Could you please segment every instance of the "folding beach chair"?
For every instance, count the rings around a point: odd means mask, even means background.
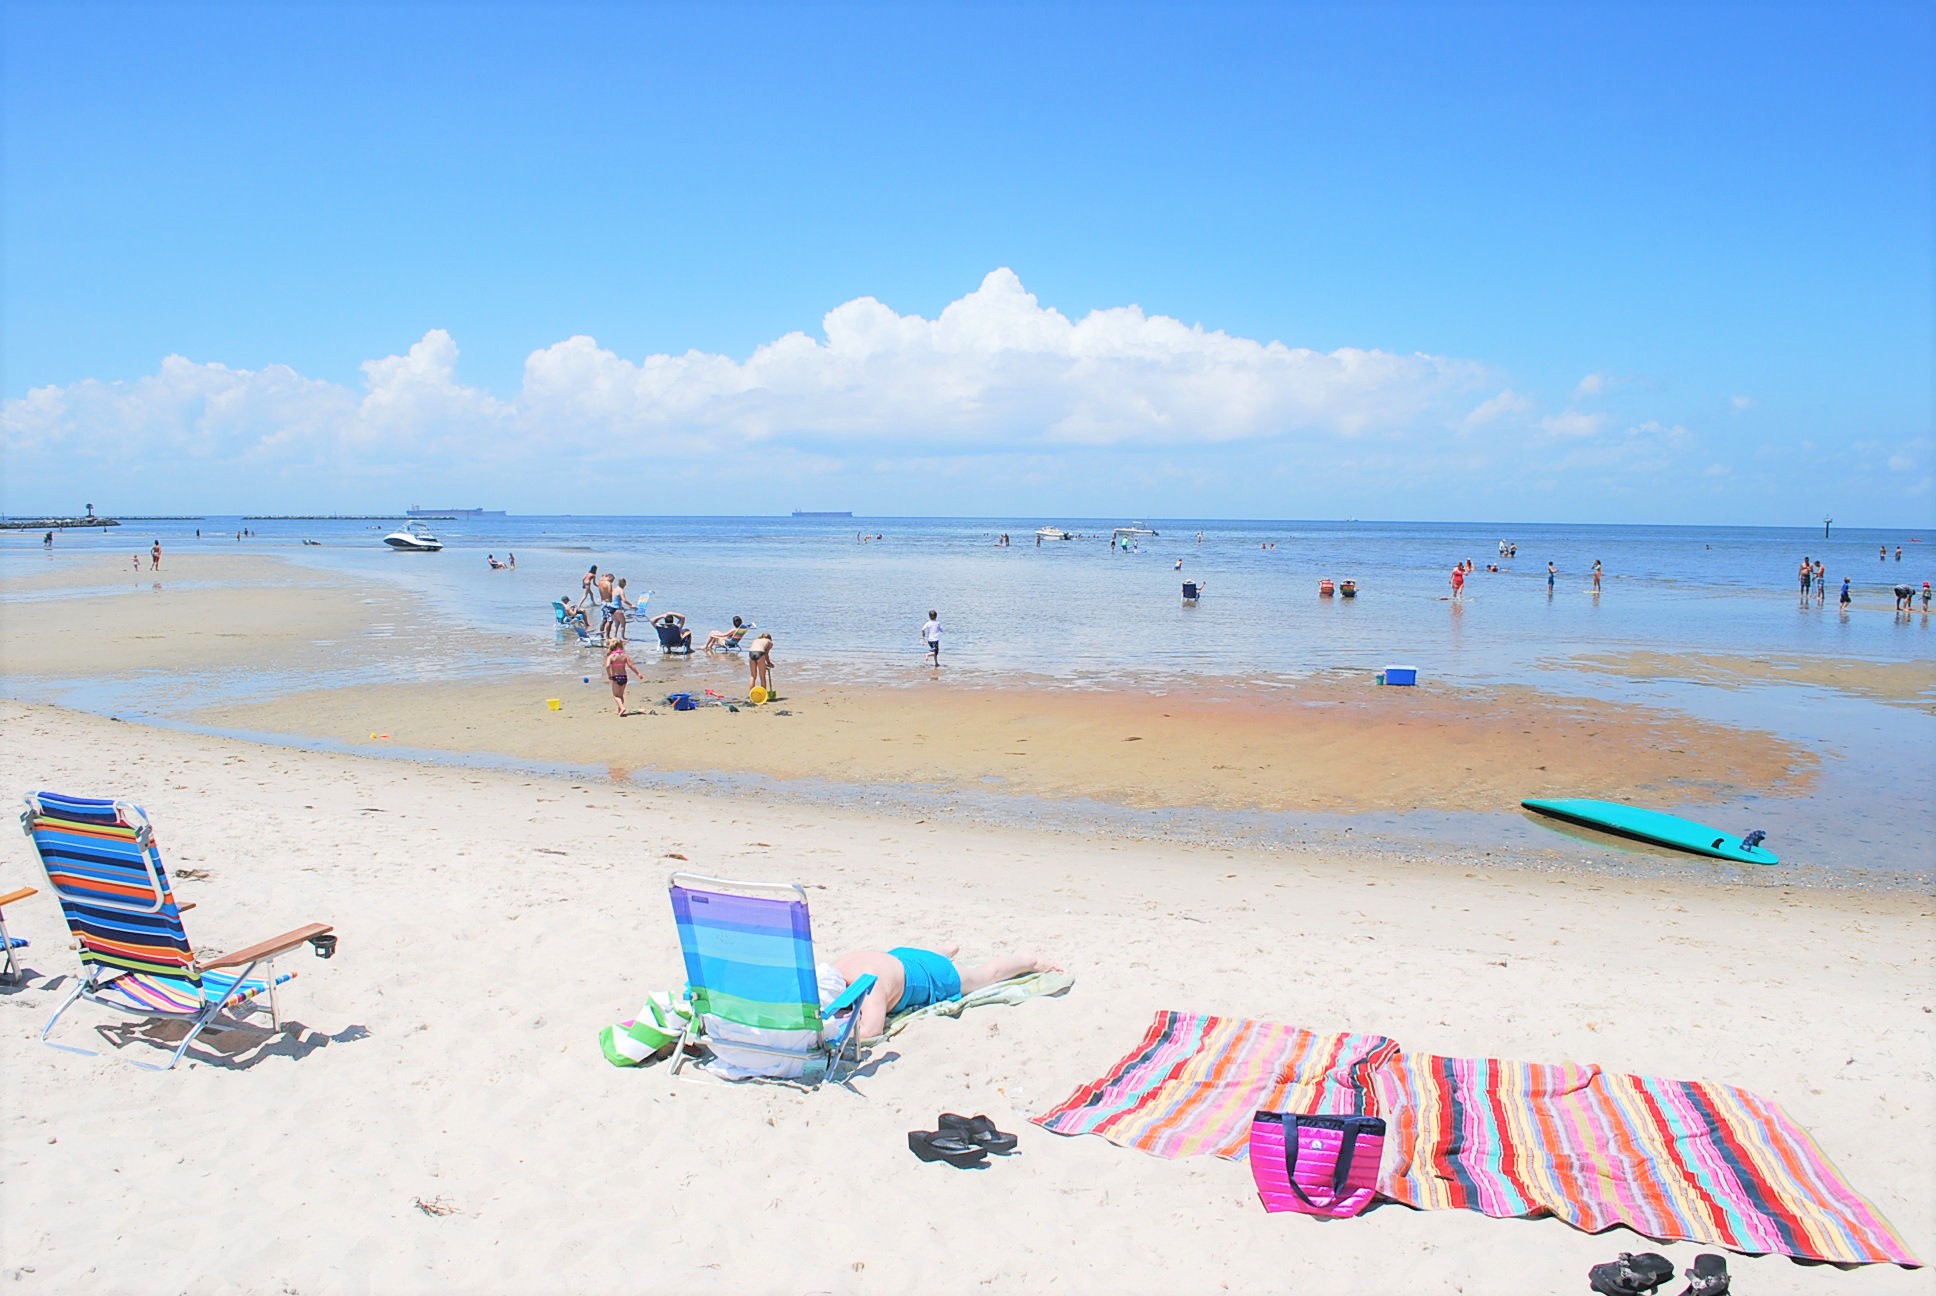
[[[144,810],[126,803],[41,792],[28,795],[22,821],[79,950],[83,974],[40,1033],[42,1041],[58,1049],[92,1055],[94,1051],[53,1042],[48,1036],[67,1009],[80,999],[141,1018],[179,1020],[191,1025],[165,1065],[134,1062],[150,1070],[170,1070],[204,1029],[226,1030],[262,1006],[254,1001],[266,994],[272,1027],[281,1028],[277,989],[297,973],[275,973],[272,960],[309,941],[321,957],[330,957],[336,945],[331,926],[314,922],[215,959],[198,960],[186,937],[177,905]]]
[[[857,1014],[853,1009],[877,981],[873,974],[862,976],[822,1010],[806,896],[798,885],[735,882],[676,872],[670,879],[670,896],[685,964],[692,1015],[673,1054],[671,1072],[679,1070],[688,1043],[703,1042],[712,1050],[719,1072],[734,1078],[793,1079],[814,1085],[833,1074],[844,1057],[858,1062]]]
[[[38,893],[35,888],[20,888],[0,896],[0,978],[11,981],[19,976],[19,967],[14,951],[28,946],[30,942],[25,938],[12,937],[8,932],[4,920],[4,906]]]

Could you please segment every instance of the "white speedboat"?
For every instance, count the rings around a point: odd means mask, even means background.
[[[1072,538],[1071,534],[1057,527],[1051,526],[1044,526],[1036,531],[1037,540],[1068,540]]]
[[[384,543],[395,550],[414,552],[436,552],[442,549],[442,543],[423,522],[411,521],[398,530],[384,537]]]

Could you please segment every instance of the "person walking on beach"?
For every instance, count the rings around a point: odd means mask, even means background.
[[[1819,602],[1825,602],[1826,594],[1826,578],[1824,565],[1821,561],[1817,560],[1814,565],[1813,573],[1816,590],[1816,597]]]
[[[629,675],[642,673],[627,655],[624,638],[616,638],[608,646],[604,667],[616,703],[617,713],[622,718],[625,714],[625,694]]]
[[[157,538],[153,543],[150,553],[151,559],[151,570],[159,570],[162,556],[162,546]]]
[[[1930,611],[1932,595],[1931,581],[1925,580],[1921,587],[1921,595],[1922,611],[1926,614]]]
[[[749,673],[749,688],[764,688],[770,697],[773,693],[770,672],[772,661],[773,637],[770,632],[762,630],[747,646]]]
[[[938,668],[942,633],[942,629],[938,621],[938,612],[930,609],[927,621],[922,628],[921,635],[926,646],[928,665]]]
[[[44,534],[43,541],[43,546],[47,549],[51,550],[54,542],[54,532],[50,530]]]
[[[1845,613],[1851,605],[1850,579],[1846,577],[1842,580],[1839,598],[1839,607]]]
[[[1459,564],[1453,568],[1450,575],[1451,593],[1451,598],[1456,601],[1461,599],[1465,580],[1465,571],[1463,565]]]

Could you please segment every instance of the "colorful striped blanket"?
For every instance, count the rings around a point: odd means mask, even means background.
[[[1033,1121],[1061,1135],[1097,1133],[1111,1141],[1168,1158],[1203,1154],[1242,1160],[1253,1111],[1378,1114],[1389,1123],[1380,1196],[1419,1209],[1469,1209],[1500,1218],[1551,1215],[1589,1232],[1623,1224],[1651,1238],[1838,1263],[1920,1264],[1880,1213],[1848,1185],[1804,1131],[1768,1099],[1731,1086],[1609,1073],[1596,1067],[1407,1054],[1386,1036],[1311,1031],[1267,1022],[1159,1012],[1138,1046],[1098,1079]]]

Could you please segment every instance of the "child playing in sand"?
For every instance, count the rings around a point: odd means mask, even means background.
[[[624,640],[620,638],[612,641],[605,658],[605,669],[616,703],[618,715],[625,716],[625,692],[628,681],[628,673],[637,673],[638,669],[626,653]]]

